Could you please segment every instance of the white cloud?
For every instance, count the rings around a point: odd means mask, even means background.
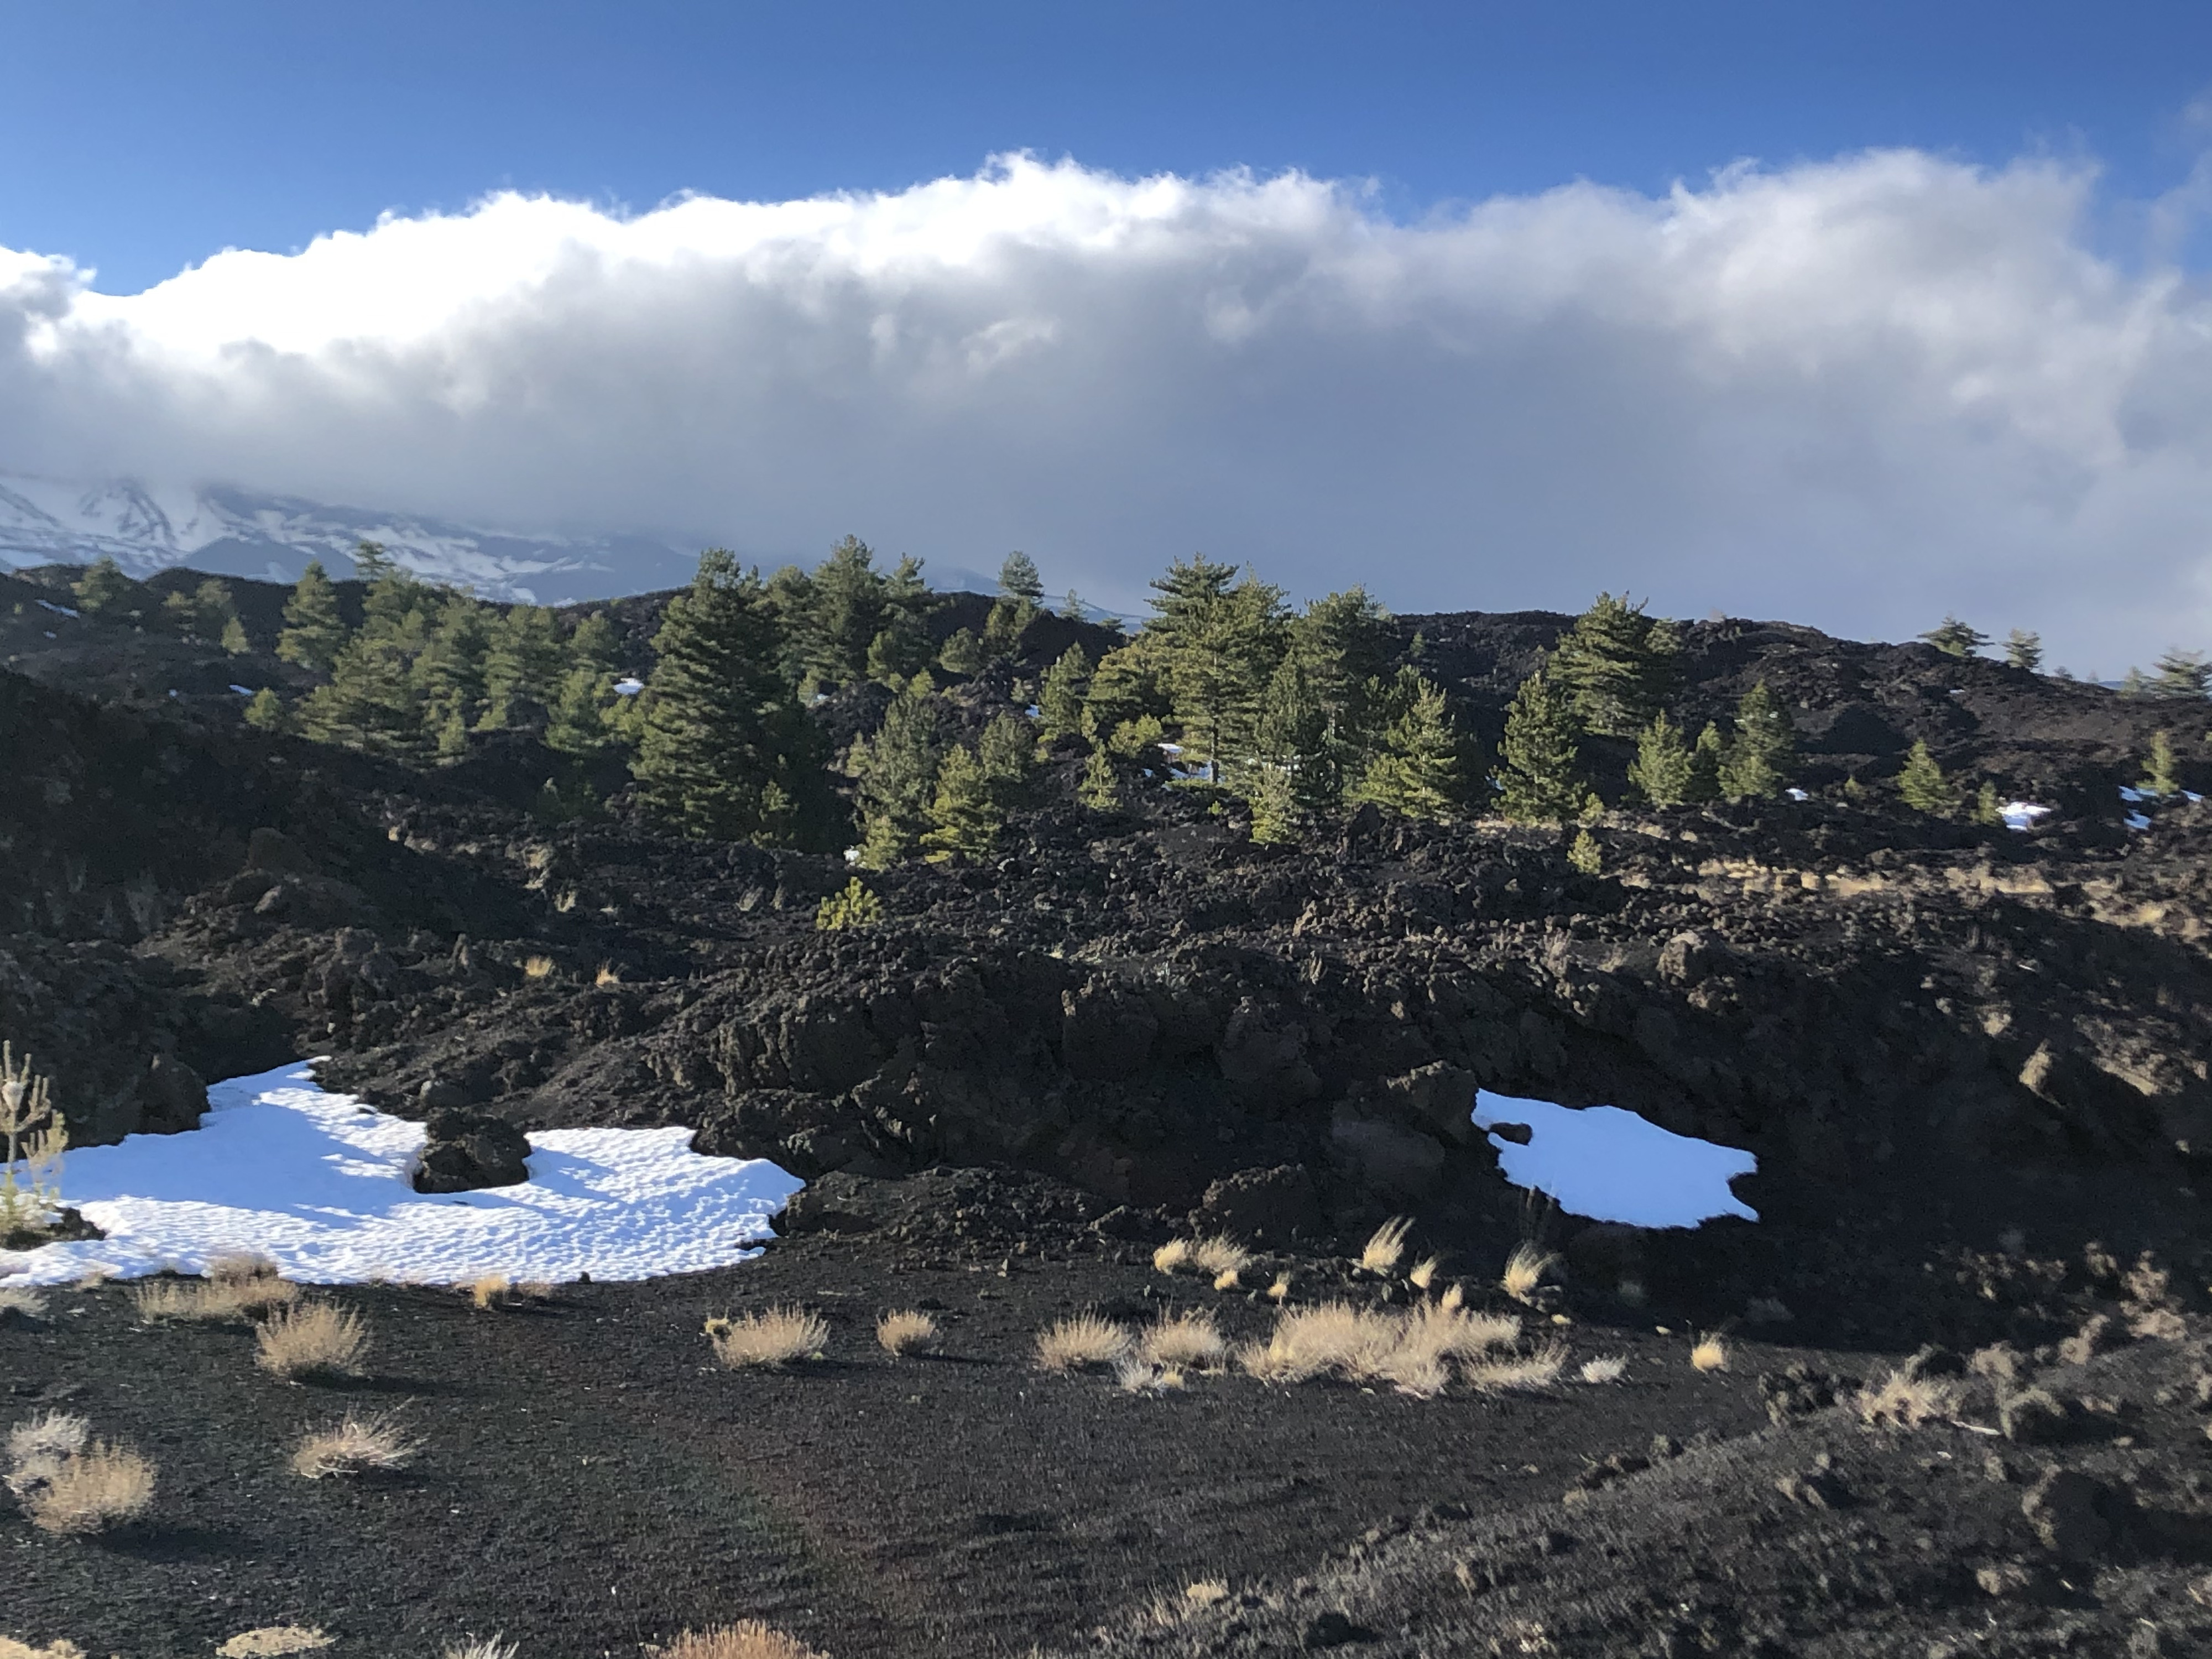
[[[2093,176],[2044,161],[1988,171],[1894,151],[1771,172],[1742,167],[1657,201],[1582,184],[1400,225],[1378,215],[1358,188],[1299,177],[1133,179],[1018,158],[899,193],[758,205],[692,198],[627,219],[580,204],[499,195],[464,216],[393,218],[288,256],[230,251],[140,295],[100,295],[68,262],[0,251],[0,470],[221,483],[528,530],[642,531],[726,543],[766,562],[816,555],[849,528],[887,550],[987,569],[1012,546],[1036,554],[1052,584],[1135,607],[1148,574],[1182,551],[1249,560],[1301,593],[1363,580],[1398,609],[1570,607],[1625,585],[1673,612],[1788,616],[1849,633],[1901,637],[1954,610],[1986,627],[2036,626],[2081,671],[2212,634],[2212,304],[2171,267],[2125,268],[2092,250]]]

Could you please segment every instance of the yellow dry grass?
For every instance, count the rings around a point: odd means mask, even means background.
[[[1253,1253],[1226,1235],[1216,1235],[1193,1242],[1189,1255],[1190,1264],[1197,1272],[1215,1277],[1218,1288],[1226,1288],[1219,1283],[1224,1277],[1233,1285],[1237,1276],[1253,1261]]]
[[[521,970],[527,980],[538,981],[549,978],[555,973],[556,965],[551,957],[543,955],[533,955],[524,961]]]
[[[1137,1356],[1148,1364],[1163,1367],[1217,1370],[1222,1369],[1228,1358],[1228,1345],[1212,1316],[1202,1310],[1164,1316],[1138,1338]]]
[[[227,1323],[262,1315],[295,1304],[301,1293],[298,1285],[272,1276],[252,1274],[201,1280],[161,1277],[134,1286],[130,1294],[137,1316],[143,1323],[188,1322]]]
[[[301,1441],[289,1462],[295,1473],[312,1480],[399,1469],[412,1460],[421,1443],[403,1432],[396,1415],[362,1417],[349,1412],[337,1425],[309,1433]]]
[[[784,1306],[736,1316],[710,1318],[704,1326],[718,1362],[727,1369],[777,1369],[796,1362],[819,1358],[827,1346],[830,1330],[825,1319],[797,1306]]]
[[[1364,1272],[1383,1276],[1394,1272],[1402,1256],[1412,1224],[1410,1218],[1398,1218],[1384,1223],[1366,1242],[1358,1260],[1358,1265]]]
[[[1616,1355],[1594,1358],[1584,1363],[1579,1372],[1580,1380],[1586,1384],[1597,1385],[1609,1384],[1620,1381],[1626,1374],[1626,1357]]]
[[[877,1340],[884,1352],[895,1356],[923,1350],[933,1344],[939,1333],[936,1322],[928,1313],[916,1310],[901,1310],[884,1314],[878,1322],[876,1331]]]
[[[1563,1344],[1553,1342],[1526,1355],[1502,1355],[1478,1360],[1462,1366],[1462,1377],[1470,1386],[1483,1391],[1526,1390],[1547,1387],[1556,1382],[1565,1365],[1567,1352]]]
[[[487,1638],[471,1638],[465,1643],[446,1644],[441,1659],[516,1659],[517,1644],[504,1642],[495,1636]]]
[[[1131,1352],[1132,1337],[1124,1328],[1091,1311],[1061,1319],[1036,1339],[1036,1359],[1041,1370],[1061,1372],[1115,1363]]]
[[[56,1462],[82,1449],[89,1436],[89,1421],[83,1417],[51,1410],[39,1417],[26,1420],[12,1427],[6,1444],[11,1478],[15,1474],[41,1464]]]
[[[1267,1342],[1248,1345],[1238,1352],[1238,1361],[1249,1373],[1263,1381],[1296,1382],[1328,1376],[1358,1383],[1385,1382],[1407,1394],[1425,1398],[1441,1392],[1451,1380],[1453,1363],[1481,1364],[1519,1339],[1520,1321],[1510,1316],[1473,1314],[1439,1304],[1425,1304],[1407,1315],[1332,1302],[1316,1307],[1284,1311]]]
[[[258,1279],[276,1279],[279,1272],[278,1263],[264,1254],[254,1251],[227,1251],[215,1254],[208,1261],[204,1277],[213,1283],[234,1284]]]
[[[1699,1336],[1693,1344],[1690,1358],[1692,1367],[1701,1373],[1710,1373],[1727,1370],[1729,1363],[1729,1352],[1723,1338],[1718,1333],[1708,1333]]]
[[[1130,1352],[1112,1363],[1116,1384],[1124,1393],[1158,1395],[1184,1389],[1187,1381],[1182,1368],[1158,1364]]]
[[[58,1639],[48,1646],[35,1647],[25,1642],[0,1634],[0,1659],[86,1659],[83,1649],[64,1639]]]
[[[733,1625],[713,1628],[702,1632],[684,1632],[665,1645],[653,1650],[663,1659],[824,1659],[818,1651],[759,1620],[747,1620]]]
[[[1224,1269],[1217,1274],[1212,1280],[1212,1288],[1218,1291],[1226,1291],[1238,1288],[1241,1282],[1240,1273],[1235,1269]]]
[[[610,963],[602,963],[597,969],[594,977],[595,988],[605,988],[621,985],[622,981],[619,974]]]
[[[1268,1298],[1279,1305],[1286,1300],[1291,1289],[1291,1279],[1288,1272],[1278,1273],[1266,1292]]]
[[[1441,1257],[1432,1255],[1418,1263],[1408,1272],[1407,1279],[1413,1287],[1425,1292],[1430,1290],[1441,1267]]]
[[[1911,1430],[1929,1422],[1947,1420],[1954,1416],[1960,1402],[1960,1391],[1940,1379],[1911,1376],[1893,1368],[1882,1381],[1862,1385],[1854,1399],[1862,1420],[1868,1425]]]
[[[1191,1241],[1178,1238],[1170,1240],[1155,1249],[1152,1256],[1153,1266],[1157,1271],[1165,1273],[1175,1273],[1190,1263]]]
[[[1225,1580],[1216,1578],[1194,1582],[1186,1586],[1184,1592],[1185,1600],[1194,1606],[1202,1607],[1213,1605],[1228,1598],[1231,1589]]]
[[[334,1639],[319,1627],[284,1626],[261,1627],[240,1633],[227,1639],[215,1650],[219,1659],[285,1659],[289,1656],[314,1651],[332,1645]]]
[[[357,1375],[368,1344],[364,1323],[357,1314],[326,1303],[307,1302],[279,1310],[256,1330],[257,1365],[289,1381],[329,1379]]]
[[[12,1316],[30,1320],[42,1316],[46,1305],[45,1297],[27,1286],[0,1287],[0,1322]]]
[[[1464,1303],[1464,1291],[1462,1285],[1455,1281],[1447,1287],[1440,1297],[1438,1305],[1447,1310],[1458,1310]]]
[[[81,1451],[64,1458],[19,1495],[27,1519],[42,1530],[63,1535],[88,1536],[111,1529],[140,1517],[151,1505],[155,1487],[155,1467],[131,1449],[94,1441]]]
[[[471,1297],[472,1307],[477,1310],[489,1310],[500,1304],[513,1290],[512,1281],[505,1273],[494,1272],[480,1275],[465,1287]]]
[[[1501,1281],[1502,1286],[1508,1295],[1516,1300],[1526,1301],[1534,1294],[1559,1259],[1555,1255],[1525,1242],[1516,1248],[1509,1258]]]

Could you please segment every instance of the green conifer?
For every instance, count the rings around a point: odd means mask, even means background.
[[[1916,811],[1936,816],[1948,816],[1956,805],[1956,792],[1945,777],[1924,740],[1916,740],[1899,776],[1897,788],[1904,803]]]
[[[931,862],[945,862],[957,858],[979,863],[990,856],[1006,818],[991,781],[975,754],[964,747],[954,747],[945,755],[939,771],[936,791],[929,812],[930,827],[921,840]]]
[[[1030,724],[1023,716],[1002,713],[986,727],[978,745],[977,760],[1000,808],[1009,809],[1025,801],[1036,752],[1036,739]]]
[[[896,693],[875,734],[856,739],[848,754],[846,770],[857,780],[862,840],[860,863],[867,869],[886,870],[913,854],[928,823],[929,806],[934,799],[939,760],[939,704],[927,676],[921,673]]]
[[[283,607],[283,626],[277,646],[278,657],[318,674],[329,672],[351,631],[343,622],[336,588],[319,561],[309,562]]]
[[[1723,799],[1722,775],[1726,757],[1726,745],[1717,724],[1709,721],[1702,729],[1692,751],[1688,775],[1683,798],[1686,804],[1708,805]]]
[[[437,598],[424,648],[416,659],[413,671],[425,709],[425,718],[434,733],[441,734],[453,719],[471,721],[481,713],[484,686],[484,661],[489,644],[487,617],[491,614],[470,594],[449,591]],[[441,753],[451,752],[441,735]]]
[[[1255,776],[1237,781],[1252,787],[1279,788],[1294,808],[1309,811],[1336,805],[1345,790],[1330,737],[1328,714],[1313,688],[1304,661],[1296,652],[1287,653],[1268,682],[1255,720],[1252,746],[1255,763],[1247,769]],[[1261,810],[1257,794],[1252,796],[1255,814]]]
[[[246,703],[244,712],[245,721],[258,729],[274,733],[288,732],[294,727],[293,712],[280,696],[271,688],[264,686],[255,692]]]
[[[2212,688],[2212,660],[2197,652],[2175,648],[2162,654],[2154,664],[2154,677],[2142,687],[2142,694],[2161,699],[2203,700]]]
[[[981,642],[972,630],[962,626],[947,638],[939,654],[939,665],[949,673],[966,677],[981,672],[987,660]]]
[[[840,541],[811,577],[811,599],[804,632],[805,677],[821,690],[834,690],[859,683],[869,675],[869,653],[890,619],[890,585],[884,574],[874,568],[872,550],[857,537],[848,535]]]
[[[1646,617],[1643,605],[1602,592],[1559,642],[1550,667],[1553,679],[1568,693],[1584,730],[1603,735],[1632,736],[1656,714],[1674,689],[1680,641],[1673,623]]]
[[[1249,576],[1236,581],[1236,568],[1195,556],[1176,562],[1165,576],[1152,580],[1154,616],[1145,624],[1144,644],[1182,730],[1185,763],[1206,765],[1209,780],[1221,781],[1223,767],[1249,752],[1259,700],[1287,643],[1282,591]]]
[[[1661,808],[1681,805],[1690,799],[1692,754],[1680,730],[1662,709],[1638,735],[1638,754],[1627,767],[1628,779],[1651,805]]]
[[[2005,645],[2007,663],[2013,667],[2034,672],[2040,668],[2044,653],[2039,635],[2035,632],[2015,628],[2009,631]]]
[[[121,617],[131,613],[133,607],[143,604],[143,592],[141,585],[125,575],[112,556],[102,555],[87,568],[85,574],[71,586],[77,609],[89,617]]]
[[[1918,638],[1946,653],[1960,659],[1973,656],[1990,642],[1988,636],[1953,616],[1947,615],[1941,625],[1921,635]]]
[[[1499,755],[1501,764],[1496,778],[1499,807],[1508,817],[1525,822],[1564,822],[1577,816],[1589,793],[1578,769],[1578,731],[1568,695],[1553,684],[1542,666],[1522,683],[1510,707]]]
[[[354,579],[371,586],[398,573],[398,566],[385,545],[376,541],[365,539],[357,542],[352,555]]]
[[[234,612],[224,623],[220,637],[220,647],[229,655],[244,655],[252,652],[252,645],[241,620]]]
[[[1602,862],[1601,848],[1585,826],[1578,830],[1569,848],[1566,856],[1570,866],[1579,873],[1591,878],[1601,874]]]
[[[1264,763],[1252,769],[1252,774],[1245,781],[1245,792],[1251,814],[1251,836],[1255,842],[1265,845],[1295,845],[1300,841],[1307,814],[1297,796],[1291,775],[1285,769]]]
[[[556,693],[544,740],[549,749],[582,757],[604,751],[619,735],[612,716],[620,700],[613,691],[617,642],[614,627],[604,612],[594,612],[580,622],[566,644],[567,667]]]
[[[1740,699],[1735,719],[1735,731],[1722,765],[1720,782],[1723,792],[1729,799],[1771,798],[1781,792],[1795,758],[1795,733],[1786,711],[1761,680],[1754,684]]]
[[[1439,822],[1455,816],[1463,803],[1464,789],[1461,763],[1461,739],[1443,690],[1410,666],[1396,676],[1390,699],[1395,710],[1354,792],[1356,797],[1411,818]],[[1508,741],[1513,740],[1513,729],[1509,720]]]
[[[1034,561],[1025,553],[1018,550],[1009,554],[1002,563],[998,580],[998,595],[1000,599],[1026,601],[1032,608],[1041,608],[1044,595],[1040,573]]]
[[[2003,822],[2000,797],[1994,783],[1984,779],[1978,790],[1973,813],[1974,822],[1988,827],[2000,827]]]
[[[484,707],[478,728],[495,731],[511,724],[517,702],[524,701],[548,709],[556,700],[568,665],[553,611],[542,607],[519,605],[489,624],[484,665]]]
[[[413,661],[428,639],[419,611],[393,623],[361,629],[340,650],[331,667],[330,682],[313,690],[301,707],[301,728],[311,740],[371,752],[404,757],[418,753],[426,744],[424,708],[412,671]]]
[[[1081,733],[1085,696],[1091,679],[1091,665],[1080,643],[1072,645],[1044,673],[1039,692],[1040,735],[1047,742]]]
[[[1079,801],[1094,811],[1107,811],[1117,809],[1122,801],[1121,780],[1106,748],[1094,747],[1086,763],[1084,775],[1076,792]]]
[[[731,553],[714,549],[702,556],[692,584],[672,600],[653,644],[658,659],[644,694],[639,751],[632,764],[641,804],[653,816],[690,835],[787,846],[821,846],[830,829],[829,802],[819,738],[780,672],[777,622],[757,572],[741,572]]]
[[[2175,756],[2170,738],[2164,730],[2153,733],[2146,775],[2135,786],[2141,793],[2161,799],[2177,794],[2179,787],[2175,771]]]

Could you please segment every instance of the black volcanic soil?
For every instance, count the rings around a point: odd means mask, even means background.
[[[0,1387],[23,1414],[59,1402],[160,1458],[163,1493],[146,1527],[106,1544],[46,1539],[0,1505],[0,1632],[133,1655],[198,1652],[244,1627],[291,1620],[328,1626],[349,1653],[428,1654],[460,1632],[504,1631],[529,1655],[631,1655],[687,1624],[764,1615],[842,1659],[873,1653],[2185,1654],[2207,1644],[2205,1294],[2212,1276],[2212,805],[2163,805],[2135,832],[2118,794],[2163,729],[2190,787],[2212,790],[2204,709],[1772,623],[1692,625],[1682,713],[1695,726],[1764,678],[1799,728],[1805,800],[1604,817],[1596,876],[1570,866],[1565,830],[1340,817],[1293,849],[1255,846],[1238,811],[1162,789],[1101,816],[1074,805],[1075,753],[1057,756],[992,866],[872,876],[887,917],[861,933],[817,933],[814,906],[848,878],[841,860],[673,841],[638,821],[612,770],[593,817],[549,823],[536,810],[549,761],[527,732],[485,738],[459,766],[421,771],[250,732],[231,689],[292,671],[43,609],[67,590],[42,572],[1,580],[0,1031],[51,1069],[82,1144],[188,1126],[205,1080],[322,1054],[324,1080],[407,1115],[463,1105],[524,1127],[684,1122],[704,1152],[771,1157],[810,1182],[763,1259],[714,1276],[566,1290],[549,1306],[479,1314],[443,1290],[351,1290],[377,1330],[376,1376],[351,1393],[288,1389],[254,1371],[243,1331],[138,1330],[118,1288],[58,1294],[43,1323],[0,1323]],[[1171,1233],[1225,1231],[1267,1250],[1309,1296],[1382,1294],[1340,1264],[1394,1214],[1485,1297],[1516,1242],[1558,1249],[1571,1352],[1628,1356],[1626,1382],[1437,1400],[1219,1377],[1158,1400],[1034,1372],[1030,1338],[1063,1311],[1204,1301],[1250,1336],[1267,1310],[1144,1265]],[[1762,1218],[1661,1233],[1590,1224],[1526,1200],[1466,1118],[1474,1091],[1617,1106],[1758,1156],[1737,1192]],[[2059,1404],[2054,1439],[2005,1439],[1990,1378],[1966,1376],[1955,1419],[1905,1434],[1862,1426],[1849,1395],[1930,1344],[1937,1372],[2001,1342]],[[1511,687],[1566,619],[1471,615],[1404,619],[1471,732],[1492,741]],[[351,1401],[400,1406],[428,1446],[417,1470],[385,1483],[309,1486],[282,1467],[289,1437]],[[781,1377],[713,1372],[699,1324],[709,1312],[794,1298],[832,1318],[830,1358]],[[1958,779],[2057,808],[2032,835],[1902,811],[1887,782],[1917,738]],[[881,1309],[940,1303],[949,1353],[893,1364],[868,1340]],[[1736,1349],[1723,1375],[1689,1370],[1688,1334],[1719,1328]],[[866,728],[882,701],[864,689],[817,711],[837,733]],[[1013,689],[1006,670],[962,693],[973,718]],[[1587,757],[1603,785],[1627,754],[1596,742]],[[637,640],[659,601],[622,602]]]

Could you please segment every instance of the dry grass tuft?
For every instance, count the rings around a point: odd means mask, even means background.
[[[354,1475],[371,1471],[389,1471],[404,1468],[420,1449],[420,1443],[402,1432],[396,1413],[365,1419],[349,1412],[336,1427],[312,1432],[303,1438],[291,1458],[291,1468],[308,1480]]]
[[[687,1631],[665,1646],[653,1650],[661,1659],[824,1659],[821,1653],[759,1620],[745,1620],[735,1625],[716,1627],[698,1634]]]
[[[42,1478],[24,1480],[29,1471],[20,1470],[10,1475],[11,1488],[21,1483],[18,1497],[31,1522],[45,1532],[87,1537],[138,1519],[151,1506],[155,1484],[155,1468],[149,1461],[131,1449],[94,1442],[38,1472]]]
[[[1238,1360],[1248,1372],[1262,1381],[1295,1382],[1331,1374],[1355,1382],[1375,1381],[1397,1345],[1401,1320],[1390,1313],[1356,1308],[1340,1300],[1313,1307],[1285,1310],[1279,1316],[1275,1329],[1265,1344],[1250,1344],[1239,1351]]]
[[[0,1634],[0,1659],[86,1659],[83,1650],[65,1639],[58,1639],[49,1646],[37,1647]]]
[[[1407,1273],[1408,1282],[1416,1289],[1425,1292],[1431,1289],[1442,1264],[1441,1256],[1431,1255],[1415,1265]]]
[[[1291,1278],[1288,1272],[1278,1273],[1266,1292],[1268,1298],[1279,1305],[1285,1302],[1291,1290]]]
[[[300,1298],[300,1286],[266,1273],[243,1270],[243,1266],[266,1259],[237,1256],[215,1258],[205,1280],[159,1277],[133,1287],[130,1294],[137,1316],[143,1323],[185,1322],[232,1322],[293,1305]]]
[[[316,1650],[332,1645],[334,1639],[319,1627],[286,1626],[263,1627],[242,1632],[226,1640],[215,1650],[219,1659],[284,1659],[288,1656]]]
[[[1527,1390],[1547,1387],[1556,1382],[1565,1366],[1567,1353],[1564,1345],[1553,1342],[1528,1355],[1492,1357],[1463,1365],[1462,1375],[1469,1386],[1486,1391]]]
[[[551,1280],[526,1280],[514,1285],[514,1293],[525,1301],[539,1304],[552,1302],[557,1293],[557,1285]]]
[[[1194,1606],[1200,1607],[1212,1606],[1227,1599],[1230,1594],[1230,1587],[1225,1580],[1217,1578],[1194,1582],[1187,1586],[1184,1592],[1185,1600]]]
[[[1217,1235],[1194,1242],[1190,1252],[1190,1263],[1198,1272],[1215,1277],[1218,1288],[1225,1288],[1220,1282],[1224,1277],[1233,1285],[1237,1276],[1253,1261],[1253,1253],[1225,1235]]]
[[[593,983],[596,988],[605,988],[618,986],[623,982],[619,973],[609,962],[604,962],[596,969]]]
[[[503,1642],[495,1635],[489,1638],[471,1638],[464,1644],[447,1644],[442,1651],[442,1659],[516,1659],[517,1644]]]
[[[1410,1218],[1398,1218],[1384,1223],[1366,1242],[1357,1263],[1363,1271],[1377,1275],[1386,1275],[1395,1271],[1401,1257],[1412,1224]]]
[[[1527,1301],[1541,1285],[1547,1273],[1557,1264],[1559,1259],[1555,1254],[1543,1250],[1533,1244],[1524,1243],[1516,1248],[1509,1258],[1500,1283],[1506,1294],[1516,1300]]]
[[[796,1362],[820,1358],[829,1340],[830,1328],[826,1320],[799,1307],[786,1305],[738,1316],[710,1318],[704,1326],[719,1364],[728,1369],[755,1368],[777,1369]]]
[[[1185,1375],[1180,1368],[1155,1363],[1133,1353],[1126,1353],[1113,1363],[1115,1383],[1124,1393],[1160,1395],[1186,1387]]]
[[[936,1322],[928,1313],[915,1310],[890,1311],[880,1318],[876,1329],[877,1340],[884,1351],[894,1356],[927,1350],[935,1341],[939,1334]]]
[[[325,1303],[310,1302],[280,1310],[256,1330],[257,1364],[263,1369],[289,1381],[329,1380],[356,1376],[368,1344],[364,1324],[358,1314]]]
[[[1091,1311],[1060,1320],[1037,1338],[1036,1345],[1036,1363],[1042,1370],[1058,1372],[1114,1364],[1130,1353],[1133,1340],[1124,1328]]]
[[[1157,1271],[1165,1273],[1173,1273],[1190,1264],[1192,1246],[1189,1241],[1182,1239],[1172,1239],[1156,1249],[1152,1255],[1153,1266]]]
[[[1729,1364],[1729,1352],[1724,1340],[1717,1332],[1700,1334],[1693,1345],[1690,1358],[1692,1367],[1701,1373],[1710,1373],[1727,1370]]]
[[[89,1434],[89,1422],[84,1417],[52,1411],[17,1425],[10,1431],[6,1446],[11,1472],[36,1462],[56,1461],[75,1455],[84,1448]]]
[[[1881,1382],[1862,1385],[1854,1399],[1862,1420],[1868,1425],[1911,1430],[1931,1421],[1948,1420],[1956,1414],[1960,1397],[1958,1390],[1941,1379],[1913,1376],[1894,1368]]]
[[[489,1310],[506,1298],[513,1290],[512,1279],[503,1273],[494,1272],[480,1275],[465,1287],[470,1295],[472,1307],[477,1310]]]
[[[1438,1305],[1446,1311],[1456,1310],[1462,1306],[1464,1300],[1464,1288],[1455,1280],[1446,1288],[1439,1299]]]
[[[1212,1288],[1218,1291],[1226,1291],[1238,1288],[1241,1282],[1239,1271],[1233,1269],[1224,1269],[1217,1274],[1212,1280]]]
[[[46,1305],[46,1299],[40,1292],[27,1287],[0,1287],[0,1323],[12,1318],[33,1320],[42,1316]]]
[[[1595,1358],[1584,1363],[1578,1374],[1581,1381],[1586,1384],[1601,1385],[1619,1382],[1625,1376],[1627,1362],[1626,1356],[1616,1355]]]
[[[220,1284],[235,1284],[258,1279],[276,1279],[279,1273],[278,1263],[264,1253],[250,1251],[219,1252],[209,1259],[204,1276],[209,1281]]]
[[[1139,1338],[1136,1352],[1139,1358],[1152,1365],[1213,1371],[1224,1368],[1228,1356],[1228,1345],[1212,1314],[1201,1311],[1164,1315]]]
[[[543,955],[533,955],[526,959],[522,965],[522,972],[526,978],[535,981],[550,978],[555,973],[556,965],[551,957]]]

